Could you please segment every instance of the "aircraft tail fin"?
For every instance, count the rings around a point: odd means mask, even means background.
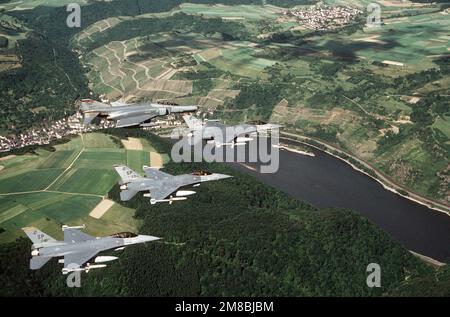
[[[115,165],[114,168],[121,178],[123,183],[127,183],[133,180],[141,177],[140,175],[125,165]]]
[[[48,242],[54,242],[58,241],[56,240],[47,234],[33,227],[24,227],[26,228],[21,228],[33,243],[34,244],[40,244]]]
[[[84,124],[86,125],[91,123],[93,119],[94,119],[98,116],[99,112],[95,111],[98,107],[109,107],[112,105],[89,99],[82,99],[81,101],[81,105],[80,109],[84,116]]]
[[[30,268],[31,270],[35,270],[39,269],[47,263],[52,257],[37,256],[30,258]]]
[[[198,127],[202,126],[203,124],[202,120],[199,119],[191,115],[184,115],[183,118],[186,123],[191,131]]]
[[[111,107],[111,104],[98,101],[90,99],[82,99],[81,102],[81,109],[84,110],[91,110],[94,108],[99,106],[104,107]]]

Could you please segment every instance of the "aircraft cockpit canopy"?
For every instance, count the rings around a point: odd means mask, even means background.
[[[197,176],[203,176],[210,175],[213,173],[202,170],[198,170],[200,171],[196,171],[192,173],[192,175]]]
[[[255,121],[251,121],[247,122],[247,124],[258,125],[264,125],[268,123],[261,120],[253,120]]]
[[[129,232],[122,232],[114,234],[110,237],[117,238],[132,238],[137,236],[136,234]]]

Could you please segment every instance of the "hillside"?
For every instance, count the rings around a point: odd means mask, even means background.
[[[450,198],[450,128],[449,81],[448,12],[444,5],[413,2],[396,3],[382,0],[382,26],[377,28],[366,27],[364,12],[345,27],[328,30],[315,30],[304,27],[288,9],[288,2],[279,0],[266,1],[267,5],[251,0],[225,0],[213,5],[209,0],[149,2],[120,0],[108,2],[87,2],[83,4],[82,30],[64,27],[66,16],[63,6],[52,1],[25,1],[20,4],[4,4],[5,13],[1,18],[17,29],[14,36],[9,32],[9,70],[0,72],[2,87],[0,99],[6,105],[0,118],[3,134],[15,132],[62,117],[75,111],[77,99],[90,95],[123,101],[152,100],[201,105],[203,112],[230,122],[255,120],[274,121],[285,124],[287,131],[322,139],[352,153],[417,193],[448,203]],[[352,1],[350,5],[363,11],[368,1]],[[304,10],[309,1],[295,1],[296,10]],[[340,1],[325,1],[329,5],[341,5]]]

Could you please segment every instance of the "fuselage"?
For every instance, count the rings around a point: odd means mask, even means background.
[[[74,253],[78,253],[81,251],[95,251],[100,252],[121,247],[127,244],[125,240],[134,238],[125,238],[104,237],[100,238],[97,238],[93,240],[89,240],[75,243],[62,241],[58,241],[57,245],[44,246],[40,248],[33,250],[35,256],[37,255],[47,257],[62,257],[66,255]]]
[[[147,178],[143,177],[135,180],[127,185],[128,189],[138,191],[142,191],[147,190],[153,188],[159,188],[167,186],[170,187],[178,188],[195,184],[202,182],[202,176],[190,175],[186,175],[182,175],[170,176],[159,179],[155,179]]]
[[[97,104],[93,105],[82,105],[81,110],[85,113],[98,113],[99,116],[106,116],[110,119],[119,119],[132,116],[148,115],[161,116],[171,114],[171,113],[188,112],[197,110],[197,106],[175,106],[165,105],[153,103],[135,103],[137,104],[123,105],[118,106],[100,105]]]

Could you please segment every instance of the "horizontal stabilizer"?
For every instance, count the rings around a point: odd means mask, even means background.
[[[121,201],[128,201],[132,199],[138,192],[138,191],[126,189],[120,192],[120,197]]]
[[[84,119],[83,123],[86,125],[90,124],[98,115],[100,113],[96,112],[86,112],[88,113],[84,113]]]
[[[39,269],[47,263],[51,258],[52,257],[37,256],[36,257],[32,257],[30,260],[30,268],[31,270],[35,270]]]

